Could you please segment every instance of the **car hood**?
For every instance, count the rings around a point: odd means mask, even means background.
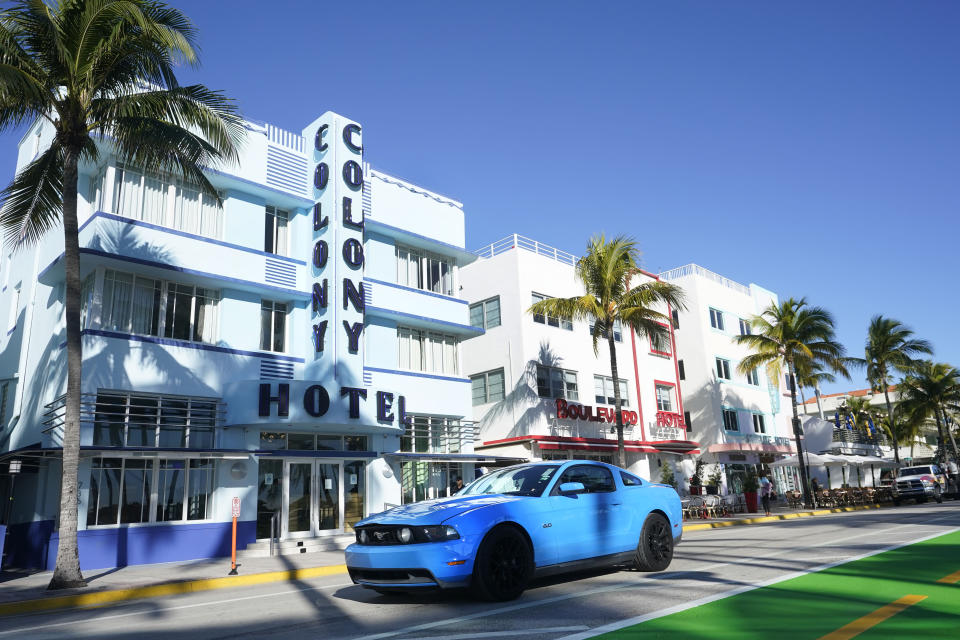
[[[440,524],[448,519],[474,509],[523,500],[532,499],[528,497],[496,495],[486,495],[457,496],[424,501],[396,507],[383,512],[371,515],[353,526],[361,526],[371,524],[400,524],[433,525]]]

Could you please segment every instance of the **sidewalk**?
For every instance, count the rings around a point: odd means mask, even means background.
[[[229,558],[210,560],[133,566],[88,571],[84,574],[89,586],[85,588],[50,592],[45,590],[53,572],[18,573],[14,572],[0,573],[0,616],[61,608],[102,605],[107,603],[277,582],[300,580],[330,575],[341,575],[347,580],[342,550],[289,556],[242,559],[238,576],[228,576],[230,565]],[[684,521],[684,532],[741,525],[778,522],[791,519],[878,508],[878,504],[865,506],[799,511],[782,508],[769,517],[752,514],[737,514],[732,517]]]

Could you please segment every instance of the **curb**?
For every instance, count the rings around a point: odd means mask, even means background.
[[[696,531],[753,524],[768,523],[806,517],[817,516],[874,509],[885,508],[885,505],[873,504],[850,507],[841,507],[784,514],[773,516],[765,516],[736,520],[687,525],[682,528],[684,532]]]
[[[129,600],[158,597],[277,582],[299,580],[346,573],[346,565],[334,565],[258,573],[246,575],[173,582],[121,589],[110,590],[4,603],[0,604],[0,616],[36,612],[57,609],[100,605]]]
[[[346,573],[346,565],[335,565],[294,569],[245,575],[163,583],[144,586],[67,595],[28,600],[0,603],[0,616],[5,616],[68,608],[98,606],[118,602],[263,584],[308,579]],[[852,507],[843,507],[727,521],[684,525],[683,532],[688,532],[754,524],[767,523],[806,517],[882,508],[883,505],[875,504]]]

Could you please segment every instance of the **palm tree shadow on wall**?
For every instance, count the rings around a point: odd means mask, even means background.
[[[486,432],[505,419],[513,423],[509,430],[504,434],[489,434],[501,438],[508,438],[529,435],[532,429],[550,418],[550,406],[539,396],[537,386],[537,366],[560,367],[563,360],[551,347],[548,341],[541,341],[537,359],[528,361],[523,372],[518,378],[513,388],[506,394],[502,400],[494,404],[478,424],[482,439],[486,436]]]

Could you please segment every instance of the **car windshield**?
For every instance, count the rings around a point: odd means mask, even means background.
[[[472,495],[495,494],[530,496],[540,496],[543,492],[559,466],[555,464],[536,464],[508,468],[486,474],[463,489],[458,495]]]
[[[928,474],[932,472],[929,466],[920,466],[918,467],[907,467],[899,469],[899,477],[904,477],[908,476]]]

